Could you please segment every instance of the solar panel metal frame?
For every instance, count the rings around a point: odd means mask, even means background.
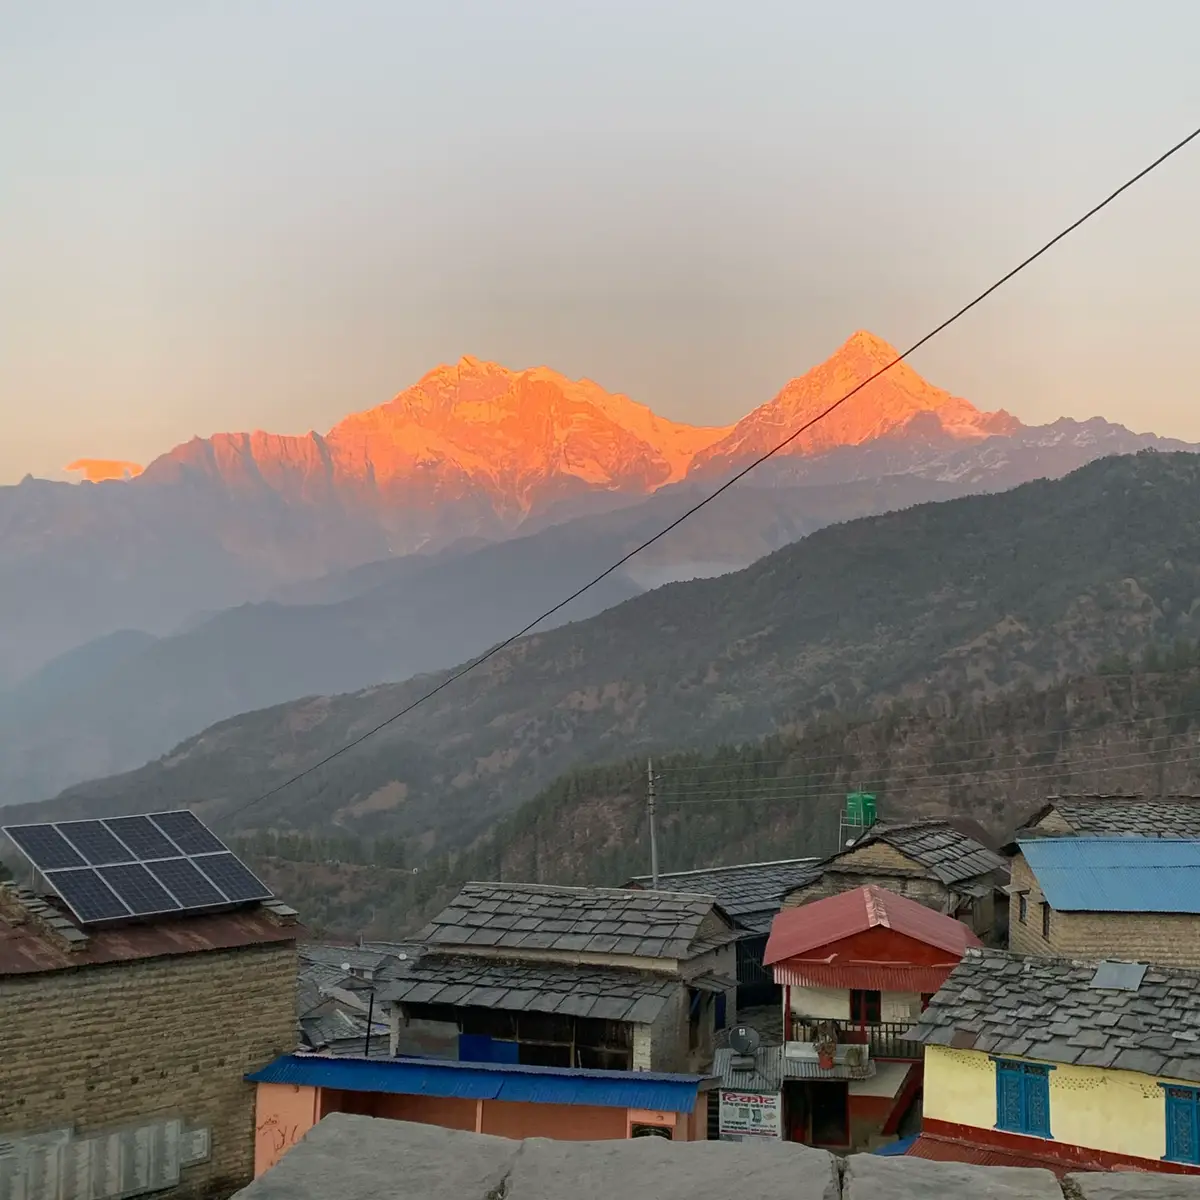
[[[231,903],[223,891],[204,874],[189,857],[182,855],[166,859],[143,860],[142,864],[159,883],[173,896],[177,899],[185,911],[201,911],[211,908],[222,907]],[[190,901],[185,899],[185,889],[198,885],[209,890],[216,898]],[[171,873],[181,862],[194,873],[195,879],[170,878]]]
[[[189,857],[212,853],[230,852],[228,847],[193,813],[185,808],[145,814],[163,834],[169,838],[179,849],[184,856]],[[163,819],[185,817],[194,828],[187,830],[177,829],[173,831]],[[185,843],[185,839],[198,837],[208,840],[205,849],[190,848]]]
[[[271,899],[273,894],[264,882],[239,858],[230,851],[190,856],[190,859],[213,884],[230,899],[231,903],[246,903]],[[240,895],[235,899],[228,884],[209,871],[217,871],[231,863],[238,870],[244,873],[262,891],[247,895]]]
[[[86,819],[54,823],[54,827],[85,860],[88,865],[95,867],[136,862],[138,857],[114,831],[109,828],[104,819]],[[116,845],[105,851],[97,847],[95,835],[98,831],[101,835],[100,842],[107,839]],[[122,856],[114,858],[114,852]]]
[[[145,814],[129,814],[124,816],[103,818],[102,821],[106,828],[127,846],[133,854],[135,861],[144,862],[177,855],[182,853],[166,834]],[[147,834],[158,842],[151,851],[140,847],[135,843]],[[135,837],[135,829],[140,831]],[[136,823],[144,822],[144,826]]]
[[[78,821],[50,822],[0,828],[41,875],[51,884],[82,925],[97,925],[156,916],[174,916],[236,908],[273,899],[272,890],[189,809],[88,819],[88,824],[97,824],[129,854],[123,861],[90,862],[82,847],[76,845],[62,827],[82,824]],[[168,897],[172,906],[146,909],[127,902],[118,886],[99,872],[105,868],[140,867],[148,873],[151,883]],[[67,887],[73,889],[74,881],[86,879],[89,871],[104,900],[111,899],[122,911],[99,916],[83,902],[77,891],[75,903],[60,890],[55,876],[62,876]],[[213,898],[190,904],[180,899],[170,881],[154,871],[155,865],[187,862],[196,873],[196,879],[173,881],[181,891],[198,884]],[[24,830],[49,831],[52,847],[44,849],[39,863],[36,845],[29,849],[18,840]],[[159,839],[154,849],[165,853],[142,854],[129,843],[139,840],[131,831],[141,827],[143,835],[153,830],[150,840]],[[160,824],[157,818],[185,815],[192,829],[180,829],[177,819]],[[197,844],[196,834],[209,849],[189,852],[181,843]],[[226,873],[230,863],[245,885],[239,889]],[[147,821],[146,827],[128,825],[130,817]],[[92,848],[98,856],[112,858],[112,846],[103,852]],[[203,868],[205,859],[212,861],[215,877]],[[124,828],[130,835],[129,842],[121,835]],[[42,865],[50,861],[60,862],[58,866]],[[36,844],[37,837],[24,840]],[[174,825],[176,833],[167,832]]]
[[[74,869],[90,866],[83,855],[59,832],[54,823],[34,823],[1,827],[3,831],[39,873],[44,874],[48,871],[63,869]],[[23,844],[23,839],[33,842],[36,838],[26,836],[32,833],[41,834],[48,830],[53,836],[53,840],[64,844],[66,849],[77,861],[50,862],[43,854],[40,862],[36,849]],[[57,852],[61,852],[62,847],[56,844],[53,849]]]
[[[179,914],[185,907],[142,862],[127,862],[96,867],[97,874],[124,903],[133,915],[139,917],[166,914]],[[138,888],[156,890],[162,894],[146,907],[142,902],[145,898],[138,899]],[[127,872],[133,872],[132,876],[120,877]],[[146,878],[139,879],[138,872]]]
[[[45,877],[54,887],[63,901],[82,925],[97,925],[128,919],[134,915],[125,902],[109,885],[94,867],[86,866],[82,868],[64,868],[46,872]],[[94,885],[102,899],[111,901],[115,910],[99,913],[86,907],[85,898],[74,886],[76,882]]]

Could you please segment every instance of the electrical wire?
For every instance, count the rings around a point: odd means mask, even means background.
[[[360,745],[417,708],[515,642],[609,576],[635,556],[660,540],[755,469],[784,449],[804,433],[831,414],[875,380],[903,361],[959,320],[1103,209],[1198,137],[1200,132],[1197,128],[1123,183],[1099,202],[904,351],[802,425],[765,453],[755,459],[661,530],[624,555],[592,579],[487,652],[450,674],[441,682],[387,718],[309,766],[222,816],[228,820],[289,787]]]

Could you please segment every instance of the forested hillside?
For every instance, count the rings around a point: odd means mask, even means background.
[[[142,770],[72,789],[49,806],[21,806],[24,815],[69,815],[190,804],[225,832],[267,831],[405,838],[413,867],[467,846],[564,772],[594,763],[752,741],[774,733],[826,738],[834,718],[872,717],[897,700],[918,701],[931,712],[970,713],[978,703],[1093,671],[1104,658],[1200,633],[1200,456],[1147,454],[1097,461],[1061,481],[1033,483],[1003,494],[954,500],[826,528],[736,574],[661,588],[591,619],[517,642],[360,747],[257,804],[254,799],[401,709],[445,677],[431,676],[340,697],[321,697],[245,715],[213,727]]]
[[[1140,664],[1114,659],[1104,671],[1042,690],[1026,687],[1006,696],[953,708],[941,701],[895,704],[876,719],[853,722],[830,716],[801,736],[776,736],[751,745],[668,756],[656,762],[661,870],[831,853],[837,845],[837,815],[847,791],[860,788],[876,792],[883,819],[952,815],[972,819],[996,834],[1006,833],[1050,793],[1186,793],[1200,791],[1200,646],[1182,641],[1168,648],[1152,647]],[[309,921],[339,933],[393,936],[413,929],[464,880],[501,878],[534,882],[619,884],[649,870],[645,759],[568,772],[460,855],[433,858],[414,873],[388,845],[382,854],[363,844],[337,862],[334,845],[304,853],[327,858],[318,868],[294,861],[295,851],[260,834],[238,845]]]

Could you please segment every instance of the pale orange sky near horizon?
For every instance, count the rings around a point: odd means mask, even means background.
[[[1200,122],[1200,75],[1189,60],[1200,33],[1200,8],[1183,2],[1010,4],[1001,11],[927,0],[904,6],[762,3],[739,10],[707,0],[410,4],[377,0],[176,6],[137,0],[62,8],[0,3],[0,418],[0,483],[50,475],[78,457],[146,462],[192,435],[255,428],[298,434],[385,401],[436,365],[467,353],[518,368],[544,363],[696,424],[728,424],[830,353],[857,327],[902,346],[914,340]],[[916,371],[984,409],[1006,408],[1028,423],[1100,414],[1136,429],[1200,441],[1191,358],[1200,306],[1200,150],[1193,146],[912,359]]]

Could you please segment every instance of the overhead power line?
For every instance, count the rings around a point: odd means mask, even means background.
[[[387,718],[277,785],[257,795],[223,816],[229,820],[258,803],[282,791],[360,745],[417,708],[515,642],[612,574],[638,554],[656,543],[751,472],[784,449],[815,425],[822,421],[875,380],[906,359],[960,319],[1111,203],[1198,137],[1200,132],[1198,127],[1119,186],[1099,202],[909,347],[742,469],[658,532],[615,561],[589,581],[491,649],[450,674],[441,682]]]
[[[1122,719],[1101,724],[1076,725],[1038,731],[1030,735],[1039,738],[1050,738],[1085,732],[1095,733],[1137,725],[1188,719],[1200,716],[1200,708],[1178,712]],[[665,776],[710,773],[715,774],[736,774],[743,762],[734,756],[725,761],[700,763],[693,766],[655,767],[655,776],[668,782]],[[750,758],[743,765],[755,767],[795,764],[811,764],[844,760],[856,752],[850,750],[820,755],[808,755],[798,748],[792,755],[770,759]],[[956,751],[970,746],[990,744],[1005,735],[998,731],[978,738],[959,739],[950,744]],[[1133,744],[1146,738],[1180,736],[1169,734],[1148,734],[1141,738],[1130,738],[1105,741],[1105,747],[1123,744]],[[978,756],[941,761],[941,765],[959,764],[977,761]],[[764,779],[809,778],[811,771],[800,775],[764,777]]]

